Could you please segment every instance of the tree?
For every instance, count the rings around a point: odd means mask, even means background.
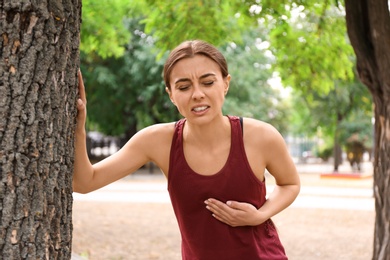
[[[294,112],[299,114],[299,122],[294,123],[296,129],[293,129],[295,133],[307,133],[313,135],[318,134],[318,130],[321,129],[322,137],[332,139],[332,143],[334,160],[334,171],[337,172],[338,168],[342,161],[342,148],[346,143],[347,139],[358,130],[362,134],[362,138],[367,137],[372,137],[370,122],[372,110],[372,102],[368,95],[369,93],[365,86],[356,78],[352,81],[348,81],[334,82],[334,88],[325,93],[313,90],[311,91],[303,91],[295,90],[294,93],[296,108]],[[360,114],[361,120],[353,116]],[[360,130],[368,128],[369,132]],[[367,118],[369,123],[367,126],[367,120],[363,120]],[[328,110],[328,114],[323,112]]]
[[[131,36],[130,33],[124,25],[123,20],[130,12],[129,0],[115,0],[105,1],[83,0],[83,11],[82,15],[83,23],[81,35],[81,41],[80,50],[88,54],[93,54],[103,58],[113,57],[121,57],[124,53],[125,49],[124,46],[128,41]]]
[[[373,259],[390,259],[390,180],[390,162],[389,158],[390,150],[390,74],[388,73],[390,70],[390,23],[389,6],[387,0],[345,0],[346,15],[346,19],[349,37],[357,58],[357,68],[361,80],[369,89],[373,98],[375,118],[375,138],[374,145],[375,149],[374,162],[374,190],[376,214],[374,242]]]
[[[144,32],[144,25],[140,22],[143,18],[121,18],[131,35],[129,42],[123,46],[125,51],[121,57],[102,58],[95,54],[82,51],[81,60],[81,65],[88,95],[88,129],[97,130],[105,134],[121,136],[125,142],[140,129],[151,124],[176,120],[180,117],[176,109],[171,103],[164,89],[164,84],[161,77],[162,73],[164,58],[155,60],[159,51],[156,47],[154,38]],[[229,70],[233,77],[230,90],[225,105],[224,113],[256,117],[272,123],[281,131],[286,132],[288,123],[283,109],[284,105],[277,90],[270,87],[267,81],[271,76],[270,64],[273,60],[265,55],[266,47],[261,49],[257,46],[262,40],[262,46],[267,46],[266,35],[260,28],[246,32],[241,43],[228,43],[220,48],[229,61]],[[89,9],[88,13],[96,12]],[[88,38],[88,31],[84,36]]]
[[[124,47],[124,52],[122,56],[117,58],[113,57],[103,59],[95,55],[89,55],[83,52],[81,61],[83,74],[86,83],[87,93],[89,93],[88,104],[88,128],[92,130],[97,130],[109,135],[122,136],[125,142],[139,130],[151,124],[178,120],[180,118],[179,114],[166,93],[162,77],[163,63],[163,59],[155,60],[158,53],[154,45],[154,41],[152,37],[144,33],[142,24],[139,24],[139,18],[126,18],[125,22],[127,29],[132,36]]]
[[[79,40],[81,8],[81,0],[54,0],[38,1],[6,0],[0,2],[0,89],[1,93],[0,104],[0,162],[1,166],[0,201],[0,253],[3,259],[70,259],[71,253],[73,145],[76,110],[77,76],[79,53]]]
[[[277,60],[275,68],[279,72],[284,84],[290,86],[306,100],[305,104],[312,108],[333,105],[331,110],[325,110],[333,113],[324,121],[319,121],[314,118],[309,121],[317,121],[332,132],[334,143],[334,171],[338,172],[338,168],[342,161],[342,152],[339,137],[340,133],[339,126],[356,104],[349,102],[348,94],[340,95],[346,92],[346,86],[352,85],[345,83],[354,79],[352,58],[353,54],[352,48],[346,40],[346,32],[344,14],[338,9],[331,5],[328,0],[317,4],[304,4],[292,2],[288,7],[278,9],[283,13],[267,21],[273,29],[271,31],[271,45]],[[328,126],[325,121],[329,122],[328,118],[334,119]],[[309,116],[313,116],[316,111],[310,111]]]
[[[217,46],[221,46],[227,42],[240,39],[241,35],[241,29],[246,29],[243,22],[245,17],[235,16],[235,10],[243,8],[246,10],[246,5],[242,5],[241,1],[213,1],[195,0],[191,1],[173,0],[169,1],[163,0],[145,0],[140,2],[144,3],[143,8],[137,3],[138,10],[142,10],[146,16],[144,20],[147,33],[151,33],[158,39],[156,45],[162,50],[161,53],[171,49],[180,43],[185,40],[189,40],[195,37],[199,39],[213,42]]]
[[[248,31],[243,32],[242,43],[229,42],[220,48],[228,61],[229,69],[232,79],[230,83],[229,92],[225,101],[223,112],[226,114],[230,114],[256,118],[270,123],[278,129],[278,130],[286,135],[289,129],[288,118],[289,103],[282,96],[280,90],[270,85],[268,81],[272,76],[271,64],[275,61],[269,54],[267,36],[266,31],[260,26],[254,29],[248,28]]]

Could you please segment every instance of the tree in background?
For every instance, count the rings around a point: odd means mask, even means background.
[[[156,59],[157,54],[161,52],[156,47],[154,38],[144,32],[144,27],[140,19],[128,18],[123,20],[131,34],[130,42],[125,45],[123,56],[104,58],[84,52],[81,59],[82,69],[88,94],[88,129],[97,130],[109,135],[118,135],[123,136],[123,141],[127,141],[130,137],[143,127],[156,123],[179,120],[180,116],[176,109],[171,103],[168,96],[165,92],[165,87],[161,77],[162,73],[164,58]],[[264,34],[264,40],[267,36],[258,29],[249,32],[240,43],[230,43],[226,46],[221,47],[221,51],[226,54],[233,79],[231,83],[232,87],[227,98],[224,113],[256,117],[275,124],[281,132],[286,132],[288,123],[284,112],[285,104],[281,98],[279,91],[272,88],[267,82],[271,75],[270,64],[273,60],[265,55],[266,48],[258,46],[261,40],[258,34]]]
[[[390,162],[389,158],[390,150],[390,47],[390,24],[389,5],[387,0],[345,0],[346,18],[349,37],[357,58],[357,69],[361,80],[368,88],[371,93],[373,99],[375,115],[375,139],[374,146],[375,150],[374,163],[374,189],[376,213],[373,259],[389,259],[390,253],[390,189],[389,185],[390,175]]]
[[[347,36],[343,12],[331,5],[328,0],[322,3],[301,5],[294,3],[279,10],[283,14],[264,21],[271,26],[271,45],[277,61],[275,68],[280,74],[284,85],[291,86],[301,98],[308,109],[307,114],[310,118],[302,122],[303,126],[312,125],[317,122],[316,127],[322,126],[325,131],[333,135],[333,147],[334,171],[337,172],[342,160],[342,147],[339,136],[341,130],[339,126],[345,119],[353,107],[357,107],[358,103],[352,102],[353,89],[354,85],[350,83],[354,79],[353,66],[353,51],[346,39]]]
[[[0,3],[0,88],[1,95],[0,104],[0,177],[0,254],[2,259],[71,259],[72,220],[72,183],[74,130],[76,113],[77,75],[79,60],[79,38],[81,15],[81,4],[80,0],[40,1],[5,0]]]
[[[171,49],[186,40],[190,40],[195,38],[211,42],[216,46],[221,46],[229,42],[236,42],[240,40],[242,35],[241,32],[246,30],[247,28],[244,22],[246,20],[245,16],[241,17],[237,15],[237,9],[243,9],[246,11],[246,5],[242,5],[241,1],[210,1],[197,0],[191,1],[173,0],[169,1],[163,0],[146,0],[131,4],[133,9],[142,12],[145,16],[144,22],[146,26],[146,32],[154,35],[157,40],[156,45],[163,52]]]
[[[283,97],[280,89],[270,85],[269,81],[273,76],[271,68],[274,59],[268,48],[269,46],[268,39],[265,29],[260,27],[244,32],[242,40],[238,43],[231,42],[224,46],[220,49],[224,53],[229,65],[229,73],[233,76],[230,85],[229,92],[226,98],[223,111],[227,114],[231,114],[256,118],[270,123],[278,129],[282,134],[287,134],[289,129],[288,110],[290,109],[288,100]]]
[[[342,149],[346,144],[349,137],[359,130],[361,139],[369,150],[372,146],[372,142],[367,141],[372,137],[371,114],[372,116],[372,102],[370,98],[368,90],[355,77],[355,81],[339,82],[335,82],[334,88],[325,93],[321,93],[313,90],[311,91],[302,92],[295,90],[293,98],[295,99],[294,103],[297,107],[294,110],[294,117],[296,121],[291,129],[295,134],[305,133],[311,136],[320,136],[326,142],[321,148],[325,152],[332,146],[334,159],[334,171],[337,172],[338,168],[342,161]],[[356,113],[362,116],[356,119]],[[368,131],[360,131],[364,129],[368,129]],[[321,154],[323,151],[317,151]]]
[[[122,20],[130,14],[129,0],[114,0],[106,1],[82,0],[83,8],[82,19],[83,17],[83,24],[81,30],[81,43],[80,50],[92,56],[98,56],[102,58],[117,57],[121,57],[125,51],[125,44],[128,43],[131,33],[126,27]]]
[[[164,84],[162,79],[163,59],[156,60],[157,51],[154,46],[154,41],[152,37],[144,33],[142,24],[139,24],[139,19],[128,19],[125,21],[128,31],[132,33],[129,41],[124,47],[124,53],[120,58],[112,57],[104,59],[98,56],[88,56],[84,53],[81,60],[83,74],[85,79],[88,96],[88,128],[92,130],[97,130],[109,135],[123,136],[123,141],[126,141],[140,129],[151,124],[156,123],[172,121],[179,119],[179,115],[175,107],[171,103],[165,91]]]

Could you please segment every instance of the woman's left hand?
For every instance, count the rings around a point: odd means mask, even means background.
[[[229,225],[233,227],[244,226],[254,226],[259,225],[267,219],[263,219],[259,210],[251,204],[242,202],[232,201],[228,201],[224,203],[218,200],[210,198],[205,201],[206,207],[209,211],[211,211],[213,216],[220,221]]]

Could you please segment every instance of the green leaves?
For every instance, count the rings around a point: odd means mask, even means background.
[[[211,1],[197,0],[193,1],[171,0],[172,1],[159,0],[155,1],[147,1],[150,7],[148,16],[144,20],[146,32],[152,34],[156,39],[156,46],[163,51],[169,50],[185,40],[200,39],[210,42],[217,46],[227,42],[239,39],[240,30],[242,26],[240,15],[236,15],[235,10],[230,7],[230,1]]]
[[[127,0],[98,1],[90,0],[83,0],[83,7],[81,33],[81,41],[80,50],[86,53],[96,54],[104,59],[112,56],[119,57],[125,52],[124,46],[128,41],[130,37],[130,32],[125,27],[122,20],[128,15],[130,8]]]
[[[296,7],[290,10],[291,17],[289,20],[279,21],[271,31],[271,44],[273,52],[277,59],[276,68],[280,73],[284,83],[303,92],[313,90],[325,93],[329,92],[333,87],[335,80],[349,80],[353,79],[353,50],[347,40],[345,21],[343,14],[337,9],[324,3],[306,7]]]
[[[243,36],[243,43],[239,44],[235,43],[229,43],[221,48],[229,64],[229,72],[232,77],[228,93],[224,107],[224,114],[230,114],[256,118],[270,123],[277,127],[279,131],[286,133],[288,129],[287,116],[288,106],[288,102],[282,98],[280,90],[275,88],[267,82],[272,76],[271,64],[273,63],[273,58],[269,56],[267,37],[263,28],[258,28],[246,31]]]
[[[139,19],[127,19],[125,23],[128,27],[129,32],[133,32],[130,42],[124,46],[124,52],[122,56],[118,58],[113,57],[104,59],[96,57],[91,61],[89,56],[82,55],[82,69],[86,84],[88,96],[88,114],[90,122],[89,129],[98,130],[106,134],[113,135],[124,135],[130,136],[140,129],[154,123],[177,120],[179,116],[177,110],[171,103],[166,93],[162,79],[163,60],[156,61],[157,52],[154,45],[153,38],[143,32],[143,26],[139,24]]]
[[[190,1],[140,0],[136,1],[116,0],[108,2],[84,0],[82,34],[83,64],[87,66],[82,72],[88,73],[90,106],[91,122],[107,133],[118,134],[154,123],[174,120],[180,116],[170,103],[165,93],[161,75],[164,58],[168,51],[184,40],[201,39],[208,41],[219,47],[227,57],[232,79],[230,90],[225,104],[224,113],[255,117],[271,123],[284,133],[292,124],[305,126],[298,131],[317,132],[318,126],[323,125],[322,132],[334,133],[334,126],[331,122],[337,114],[349,110],[351,92],[358,98],[363,95],[354,93],[350,87],[354,83],[355,77],[353,72],[354,54],[347,37],[344,10],[341,1],[293,0],[274,1],[270,0],[253,1],[231,0],[200,0]],[[283,85],[291,87],[299,97],[294,105],[298,112],[294,114],[289,103],[282,99],[278,90],[272,88],[267,81],[275,72],[281,77]],[[362,100],[353,103],[356,108],[361,104]]]

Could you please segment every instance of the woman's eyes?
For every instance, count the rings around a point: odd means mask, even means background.
[[[210,86],[214,84],[214,81],[207,81],[202,83],[204,84],[202,85]]]
[[[190,86],[188,85],[184,85],[186,86],[179,86],[178,89],[182,91],[187,90],[188,90]]]
[[[184,91],[189,89],[192,86],[190,85],[181,85],[183,86],[178,86],[178,88],[180,91]],[[214,83],[214,81],[212,80],[208,81],[205,81],[201,83],[202,85],[207,86],[212,86]]]

